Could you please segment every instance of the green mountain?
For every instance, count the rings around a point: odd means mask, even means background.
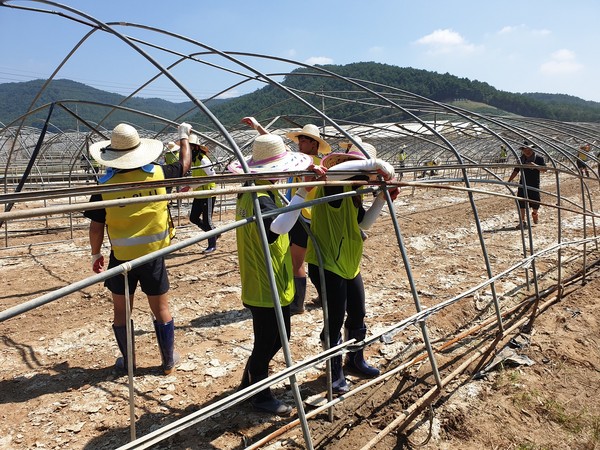
[[[479,113],[491,115],[504,115],[508,114],[564,121],[600,122],[600,103],[561,94],[528,93],[522,94],[500,91],[484,82],[429,71],[370,62],[362,62],[345,65],[327,65],[319,67],[343,77],[370,81],[366,86],[401,104],[409,102],[403,91]],[[401,111],[377,106],[384,104],[343,79],[325,76],[310,68],[299,68],[287,75],[281,84],[299,94],[304,100],[320,109],[324,106],[327,114],[339,121],[375,123],[407,120]],[[68,99],[118,105],[126,98],[121,95],[107,92],[76,82],[62,79],[52,81],[35,106],[62,100],[64,107],[56,107],[51,119],[52,128],[70,131],[83,124],[73,116],[78,116],[95,125],[101,121],[104,128],[110,129],[123,120],[145,128],[159,130],[161,126],[155,118],[123,111],[113,112],[105,119],[111,108],[82,103],[63,102]],[[281,126],[297,126],[314,120],[314,112],[300,102],[294,100],[283,90],[270,84],[256,91],[236,98],[224,100],[212,100],[206,103],[218,119],[227,127],[239,126],[240,118],[252,114],[261,121],[284,115],[289,121]],[[133,97],[125,102],[124,106],[178,122],[185,120],[192,122],[196,128],[213,128],[206,117],[193,108],[192,102],[174,103],[162,99]],[[6,125],[26,112],[43,84],[43,79],[28,82],[0,84],[0,122]],[[41,128],[49,112],[45,110],[28,117],[26,124]],[[371,109],[355,103],[355,98],[367,98],[375,103]]]
[[[110,113],[111,108],[85,103],[90,102],[111,105],[119,105],[125,100],[124,96],[97,89],[71,80],[61,79],[52,81],[35,104],[35,108],[52,102],[61,101],[65,108],[56,106],[50,121],[52,129],[71,130],[83,124],[73,116],[78,116],[89,122],[94,126],[102,121],[102,126],[108,129],[112,128],[121,121],[131,121],[144,128],[153,129],[160,126],[156,119],[123,111],[112,112],[106,120],[105,116]],[[26,82],[0,84],[0,122],[6,125],[23,115],[29,108],[42,87],[45,81],[40,79]],[[193,102],[175,103],[157,98],[149,98],[133,97],[124,102],[122,106],[173,120],[181,121],[180,116],[194,108]],[[31,116],[26,119],[26,124],[41,128],[47,117],[49,110],[45,109]],[[219,100],[211,101],[213,105],[218,104]],[[77,103],[67,101],[77,99]],[[67,112],[64,108],[68,109],[71,113]]]
[[[344,65],[325,65],[320,67],[343,77],[370,81],[367,87],[384,94],[389,98],[401,98],[401,93],[385,86],[416,94],[439,102],[448,103],[482,114],[508,114],[564,121],[600,122],[600,103],[560,94],[517,94],[498,90],[486,83],[434,72],[369,62]],[[345,81],[331,77],[315,76],[317,72],[311,69],[301,68],[290,73],[281,84],[300,93],[317,92],[326,95],[325,111],[336,119],[369,122],[386,122],[406,120],[400,112],[390,115],[389,108],[366,108],[353,102],[358,97],[367,97],[366,93],[357,95],[358,89]],[[254,114],[260,121],[279,116],[285,116],[300,124],[313,120],[315,114],[299,102],[290,102],[288,94],[270,85],[251,93],[237,98],[233,101],[210,108],[224,124],[231,125],[239,122],[240,117]],[[320,95],[300,94],[307,101],[321,110],[324,101]],[[195,116],[193,120],[204,122],[200,116]],[[339,100],[328,100],[332,96]]]

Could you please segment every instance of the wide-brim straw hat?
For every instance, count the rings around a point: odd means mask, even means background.
[[[246,158],[246,163],[251,173],[281,172],[298,171],[307,169],[313,162],[312,156],[297,152],[292,152],[288,151],[281,137],[277,135],[269,134],[259,135],[254,141],[252,148],[252,155]],[[227,169],[231,172],[236,173],[245,173],[240,161],[234,161],[228,165]]]
[[[111,140],[100,141],[91,145],[89,149],[90,154],[95,161],[102,165],[118,169],[131,169],[141,167],[156,160],[161,154],[163,150],[163,142],[154,139],[140,138],[138,132],[133,126],[126,124],[119,124],[112,130]]]
[[[318,152],[322,154],[327,154],[331,152],[331,148],[329,144],[325,140],[321,138],[319,130],[317,126],[313,124],[307,124],[299,131],[288,132],[286,136],[294,142],[298,144],[298,138],[300,135],[307,136],[319,142]]]
[[[332,153],[324,157],[321,161],[321,165],[325,166],[328,169],[338,164],[346,161],[355,160],[364,160],[368,158],[357,148],[354,150],[352,150],[346,153]],[[368,143],[361,143],[361,147],[365,150],[369,157],[375,159],[377,154],[376,149],[374,146]]]
[[[356,147],[354,143],[350,141],[343,141],[338,144],[340,148],[341,148],[347,151],[354,146],[355,147]],[[362,139],[358,136],[352,136],[352,137],[356,142],[360,144],[362,143]]]
[[[180,150],[180,146],[179,146],[172,141],[171,141],[167,143],[167,150],[172,152],[176,152]]]
[[[198,147],[204,152],[206,153],[208,151],[208,147],[205,145],[200,144],[200,141],[198,135],[194,134],[190,134],[188,140],[188,141],[190,145],[194,145]]]

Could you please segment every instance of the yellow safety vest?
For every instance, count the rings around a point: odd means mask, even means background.
[[[168,246],[174,234],[174,227],[168,209],[168,201],[152,201],[147,203],[137,203],[106,208],[106,224],[112,250],[116,258],[122,261],[131,260]],[[99,181],[103,184],[109,184],[165,180],[162,168],[157,165],[150,164],[141,168],[125,171],[111,171]],[[148,188],[141,187],[131,190],[102,193],[103,200],[108,200],[139,197],[166,194],[166,188]]]
[[[203,177],[207,176],[206,171],[201,167],[193,167],[191,173],[193,177]],[[212,163],[209,157],[201,152],[199,154],[192,162],[192,166],[202,166],[202,161],[204,157]],[[209,183],[203,184],[194,188],[194,190],[211,190],[216,188],[216,182]]]

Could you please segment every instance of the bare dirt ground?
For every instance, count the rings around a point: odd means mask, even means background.
[[[542,299],[530,334],[517,326],[490,351],[467,366],[410,423],[385,435],[373,448],[476,449],[600,449],[600,333],[598,295],[600,279],[594,268],[581,280],[583,246],[570,246],[560,255],[564,295],[556,303],[556,293]],[[1,323],[0,365],[0,449],[112,449],[129,442],[127,377],[114,374],[113,365],[118,352],[111,330],[112,309],[108,292],[99,284]],[[163,377],[149,310],[142,294],[138,292],[133,313],[138,367],[135,378],[136,424],[138,437],[215,402],[236,389],[252,345],[251,319],[241,305],[234,232],[221,237],[217,253],[201,255],[204,242],[170,256],[167,261],[171,282],[171,304],[176,323],[176,345],[183,363],[173,375]],[[405,188],[395,204],[412,274],[423,308],[433,306],[487,279],[481,248],[469,203],[463,193],[435,190]],[[5,287],[1,295],[2,311],[91,275],[86,223],[83,219],[72,241],[68,230],[36,231],[46,226],[33,221],[20,224],[25,233],[9,238],[10,248],[0,249],[0,264]],[[361,449],[436,384],[429,364],[424,357],[413,365],[336,406],[332,423],[322,413],[309,422],[316,449]],[[377,333],[416,313],[407,275],[387,212],[368,234],[362,268],[367,292],[367,322],[371,333]],[[448,342],[461,330],[465,330],[494,315],[490,288],[482,289],[426,320],[443,379],[477,351],[484,353],[491,333],[487,326],[457,342]],[[255,412],[245,404],[226,410],[158,444],[154,448],[241,449],[290,422],[293,418],[276,418]],[[521,233],[517,231],[514,201],[476,193],[475,198],[493,274],[504,270],[522,259]],[[420,328],[412,326],[366,349],[369,360],[385,372],[423,354]],[[517,270],[497,281],[496,288],[503,312],[514,306],[516,313],[506,316],[506,328],[531,315],[533,305],[518,306],[535,292],[531,268]],[[311,301],[316,291],[309,287],[307,313],[292,317],[291,353],[296,362],[318,352],[322,313]],[[543,207],[540,224],[533,227],[532,240],[537,251],[557,241],[557,210]],[[540,291],[557,283],[557,252],[550,252],[535,263]],[[302,398],[323,394],[325,387],[322,365],[298,375]],[[271,442],[269,448],[305,448],[301,430],[297,426]],[[529,358],[531,366],[510,358],[473,379],[512,338],[514,356]],[[582,217],[564,212],[562,241],[582,238]],[[565,180],[560,188],[578,204],[578,183]],[[177,239],[184,239],[198,232],[182,217]],[[276,393],[292,405],[292,396],[286,381],[275,387]],[[598,260],[597,247],[588,245],[587,264]],[[214,217],[219,225],[231,221],[230,212]],[[274,361],[274,370],[285,367],[280,353]],[[355,388],[365,381],[348,374]],[[59,226],[51,219],[49,228]]]

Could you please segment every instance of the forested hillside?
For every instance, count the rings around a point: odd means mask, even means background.
[[[85,103],[90,102],[112,105],[118,105],[126,98],[121,95],[93,88],[84,84],[64,79],[52,81],[35,104],[35,108],[56,101],[74,100],[81,101],[77,103],[65,102],[65,107],[77,115],[85,119],[94,125],[102,121],[102,126],[109,129],[121,121],[132,121],[145,128],[149,129],[158,126],[153,118],[136,115],[122,111],[113,112],[108,119],[104,120],[111,109]],[[26,112],[44,84],[45,80],[34,80],[28,82],[0,84],[0,122],[6,125]],[[162,117],[174,119],[192,108],[192,102],[176,103],[157,98],[147,98],[133,97],[122,105],[128,108],[139,110]],[[76,122],[73,116],[61,108],[57,108],[51,119],[52,128],[64,130],[73,129]],[[46,109],[26,120],[26,124],[41,127],[49,114]]]
[[[497,109],[499,114],[506,113],[525,116],[566,121],[578,121],[595,122],[600,121],[600,103],[560,94],[523,94],[511,93],[498,90],[486,83],[428,71],[376,63],[354,63],[342,66],[328,65],[320,67],[341,76],[359,80],[367,80],[373,84],[366,85],[371,89],[389,94],[395,91],[381,86],[387,86],[409,92],[441,102],[469,101],[487,105]],[[311,113],[308,108],[296,102],[286,101],[287,94],[269,85],[255,92],[217,106],[213,110],[224,124],[236,123],[249,112],[264,111],[265,118],[279,115],[300,116]],[[293,71],[282,84],[299,92],[331,93],[333,97],[344,98],[350,86],[346,81],[324,76],[316,77],[301,76],[312,71],[303,68]],[[397,117],[383,116],[389,112],[382,109],[370,111],[368,117],[352,104],[333,100],[326,100],[325,109],[335,107],[336,117],[352,117],[352,121],[363,121],[370,122],[403,120],[401,114]],[[322,97],[313,95],[301,94],[304,99],[318,108],[322,108]],[[198,115],[195,120],[202,121]]]
[[[562,94],[512,93],[498,90],[486,83],[428,71],[376,63],[354,63],[346,65],[329,65],[321,67],[342,77],[369,81],[365,85],[372,90],[385,93],[388,99],[405,91],[440,102],[451,103],[485,114],[511,114],[564,121],[600,122],[600,103]],[[288,74],[282,84],[296,92],[308,102],[327,111],[334,111],[337,118],[351,117],[354,122],[402,121],[406,119],[400,112],[390,117],[388,109],[374,108],[367,113],[351,102],[344,102],[344,98],[355,98],[357,88],[343,79],[327,76],[305,76],[317,73],[314,69],[300,68]],[[260,119],[283,115],[296,118],[301,124],[303,115],[312,115],[310,109],[298,102],[290,100],[289,94],[274,86],[268,85],[252,93],[228,100],[214,100],[206,104],[226,127],[238,124],[241,117],[252,114]],[[160,127],[156,119],[119,111],[104,119],[110,109],[82,103],[65,104],[71,114],[60,108],[52,115],[51,123],[54,128],[65,130],[83,126],[72,117],[76,113],[93,124],[100,123],[108,130],[121,121],[131,121],[144,128],[153,129]],[[124,99],[122,95],[106,92],[69,80],[55,80],[36,102],[38,106],[60,100],[88,101],[118,106]],[[0,122],[7,124],[26,112],[43,84],[43,79],[28,82],[0,84]],[[194,106],[191,102],[175,103],[160,99],[133,97],[123,106],[177,121]],[[182,119],[212,128],[205,117],[193,112]],[[27,120],[27,124],[41,127],[49,113],[45,110]],[[325,98],[311,93],[325,93]]]

